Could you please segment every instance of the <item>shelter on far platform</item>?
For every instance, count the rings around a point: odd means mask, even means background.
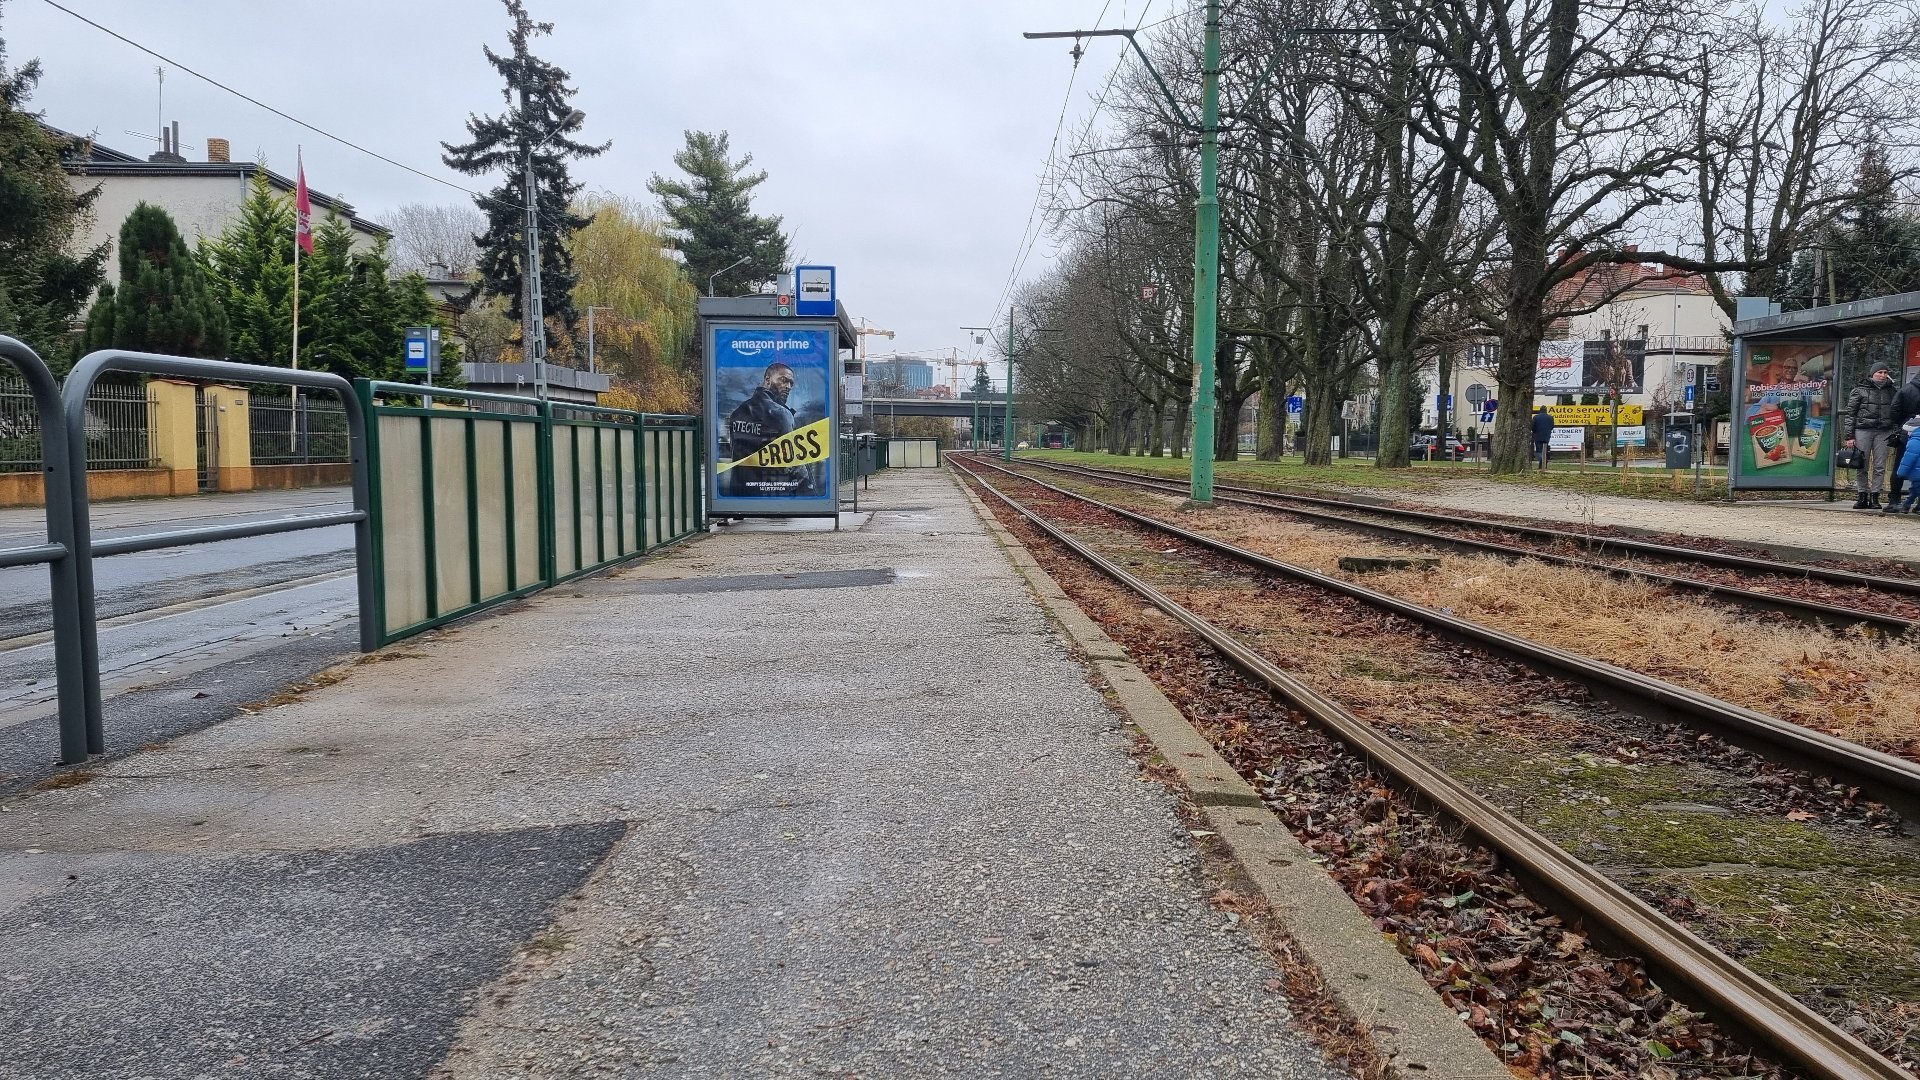
[[[1920,371],[1920,292],[1911,292],[1783,313],[1774,305],[1766,315],[1735,322],[1733,329],[1732,429],[1729,454],[1730,490],[1787,490],[1832,491],[1835,486],[1835,460],[1841,441],[1839,413],[1849,388],[1863,380],[1872,362],[1885,361],[1907,378]]]

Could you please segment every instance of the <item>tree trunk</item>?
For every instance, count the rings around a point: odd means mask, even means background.
[[[1164,414],[1164,401],[1156,400],[1150,414],[1150,427],[1146,442],[1146,456],[1157,458],[1165,455],[1164,437],[1165,433]]]
[[[1191,449],[1188,444],[1191,407],[1188,399],[1183,395],[1176,404],[1173,428],[1170,434],[1170,440],[1172,448],[1172,456],[1177,459],[1185,457]]]
[[[1258,427],[1256,455],[1258,460],[1269,461],[1279,460],[1284,453],[1284,441],[1286,418],[1286,396],[1284,387],[1277,387],[1270,380],[1263,384],[1260,399],[1260,415]]]
[[[1407,468],[1410,463],[1410,427],[1409,410],[1412,387],[1413,358],[1410,349],[1396,341],[1387,346],[1391,351],[1385,359],[1382,373],[1377,454],[1375,464],[1376,468]]]
[[[1323,394],[1319,399],[1310,401],[1307,417],[1305,463],[1310,466],[1331,464],[1332,459],[1331,442],[1334,418],[1339,414],[1338,406],[1331,400],[1332,394]]]

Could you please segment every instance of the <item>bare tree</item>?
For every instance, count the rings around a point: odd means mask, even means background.
[[[476,235],[487,227],[483,216],[472,204],[441,204],[410,203],[395,208],[387,217],[394,234],[394,270],[428,272],[436,267],[443,267],[453,277],[468,277],[476,267],[479,250]]]
[[[1808,0],[1779,25],[1758,8],[1740,7],[1723,16],[1699,56],[1694,141],[1699,227],[1706,261],[1729,258],[1756,265],[1737,286],[1727,272],[1706,275],[1714,299],[1732,317],[1735,292],[1776,297],[1779,276],[1797,252],[1811,246],[1852,207],[1858,193],[1853,181],[1869,144],[1886,153],[1892,180],[1899,183],[1920,174],[1920,79],[1911,60],[1920,50],[1920,5],[1913,0]]]

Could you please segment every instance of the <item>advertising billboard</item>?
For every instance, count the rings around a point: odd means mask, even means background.
[[[1646,349],[1646,339],[1600,338],[1543,341],[1539,348],[1534,389],[1540,393],[1607,393],[1616,388],[1625,395],[1644,392]]]
[[[835,324],[784,319],[777,327],[760,324],[710,324],[707,354],[707,419],[711,440],[709,484],[710,505],[714,513],[756,516],[835,516],[838,511],[834,450],[837,444],[837,402],[840,383]]]
[[[1835,342],[1768,342],[1737,349],[1735,423],[1729,440],[1733,487],[1752,489],[1826,490],[1832,487],[1834,460],[1839,436],[1831,390],[1837,354]]]
[[[1540,346],[1536,372],[1535,390],[1544,393],[1577,392],[1583,383],[1585,349],[1583,342],[1575,340],[1544,341]]]

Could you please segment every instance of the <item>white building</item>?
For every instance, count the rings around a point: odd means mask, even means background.
[[[179,144],[176,123],[164,148],[144,160],[79,136],[56,132],[74,143],[65,160],[69,182],[77,192],[98,188],[93,220],[86,235],[75,235],[76,248],[86,251],[104,242],[109,245],[108,275],[111,279],[118,255],[113,251],[122,224],[138,203],[145,202],[168,211],[191,247],[201,238],[219,235],[238,215],[254,174],[263,172],[274,189],[292,194],[296,181],[255,163],[231,161],[227,139],[208,138],[205,161],[189,161],[172,149]],[[316,228],[329,217],[344,220],[353,231],[355,250],[370,250],[380,239],[392,236],[389,229],[356,216],[347,202],[309,188]]]
[[[1601,264],[1563,289],[1569,306],[1587,306],[1582,296],[1612,297],[1589,313],[1556,319],[1548,332],[1551,340],[1596,341],[1609,336],[1622,341],[1645,341],[1645,359],[1638,390],[1621,394],[1621,403],[1639,405],[1653,415],[1685,410],[1687,384],[1698,377],[1697,394],[1712,388],[1705,384],[1718,379],[1718,366],[1728,352],[1730,323],[1699,276],[1643,264]],[[1498,395],[1492,343],[1472,347],[1456,364],[1448,380],[1454,403],[1449,412],[1449,426],[1464,430],[1481,425],[1473,398]],[[1529,412],[1536,405],[1556,403],[1563,394],[1600,393],[1599,379],[1588,377],[1576,388],[1538,391],[1525,404]],[[1430,426],[1437,420],[1438,366],[1430,363],[1420,377],[1430,389],[1423,407],[1423,425]]]

